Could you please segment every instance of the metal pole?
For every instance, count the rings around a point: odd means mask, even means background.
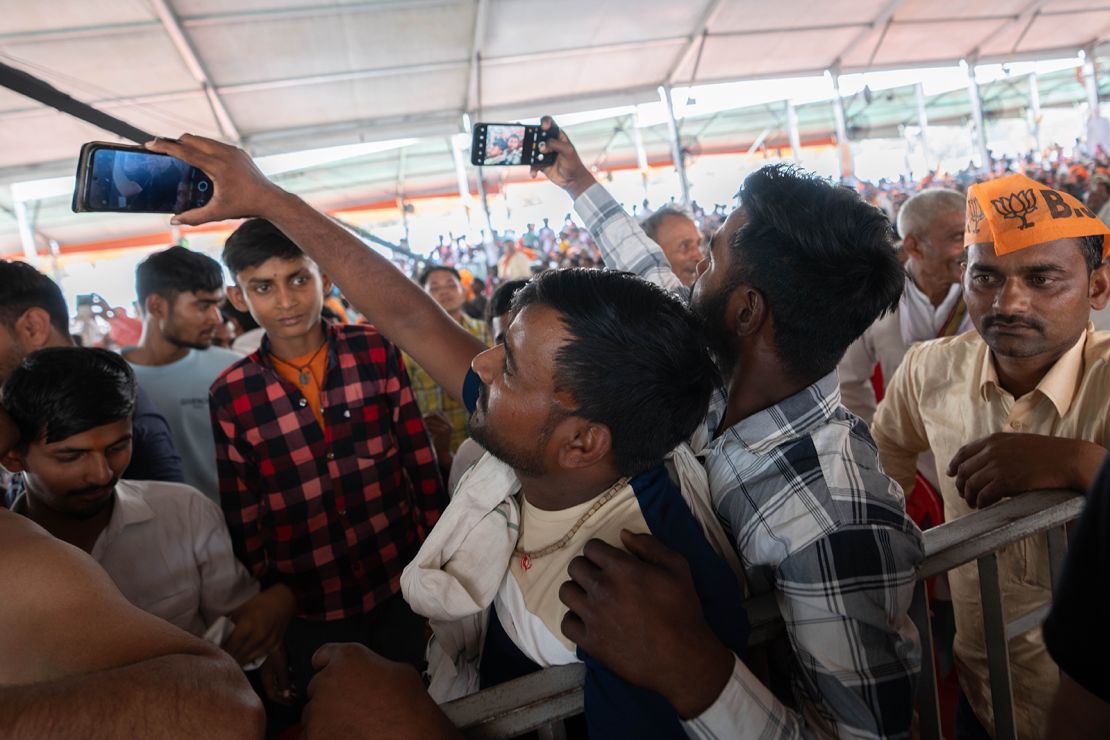
[[[641,181],[645,199],[648,198],[649,165],[646,151],[644,144],[641,130],[637,124],[635,115],[630,124],[632,131],[632,137],[637,160],[637,164],[641,177]]]
[[[1041,110],[1038,75],[1034,72],[1029,75],[1029,98],[1030,104],[1028,114],[1029,118],[1028,122],[1030,133],[1034,140],[1036,148],[1039,154],[1042,148],[1041,137]]]
[[[927,169],[931,158],[931,154],[929,150],[927,133],[928,125],[928,120],[926,106],[926,99],[923,84],[919,82],[915,86],[918,122],[920,131],[919,136],[923,156],[926,162]]]
[[[671,141],[672,155],[676,172],[679,178],[682,197],[682,205],[690,205],[690,191],[678,127],[677,120],[675,116],[670,86],[664,85],[659,87],[660,97],[668,113],[669,130]]]
[[[1095,56],[1095,48],[1092,46],[1084,50],[1083,73],[1090,118],[1094,118],[1100,116],[1099,104],[1098,75],[1097,62]]]
[[[845,112],[839,86],[839,73],[835,70],[830,70],[829,73],[833,88],[833,108],[836,130],[839,169],[841,178],[847,178],[854,175],[854,164],[847,129]]]
[[[985,122],[980,93],[975,73],[975,62],[965,63],[968,80],[968,88],[971,110],[975,129],[974,136],[974,146],[980,158],[980,166],[989,172],[992,165],[986,139]]]
[[[978,560],[982,612],[994,721],[995,737],[999,740],[1017,740],[1008,647],[1006,636],[1006,625],[998,572],[997,553],[992,553]]]
[[[34,233],[25,201],[15,200],[13,206],[16,217],[19,234],[24,254],[28,263],[37,268],[39,261],[38,252]]]
[[[796,109],[791,100],[787,100],[785,104],[787,129],[792,155],[792,159],[797,163],[801,164],[801,149],[799,125]]]

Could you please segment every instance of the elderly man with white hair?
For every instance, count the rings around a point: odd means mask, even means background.
[[[882,377],[889,381],[911,345],[919,342],[962,333],[970,329],[971,325],[960,285],[966,198],[955,190],[937,188],[922,191],[906,201],[898,215],[898,231],[902,238],[902,248],[908,256],[906,263],[906,285],[897,310],[880,317],[847,351],[838,368],[843,403],[851,411],[870,423],[876,409],[876,397],[870,381],[877,363],[881,367]],[[922,471],[935,487],[936,475],[932,465]]]

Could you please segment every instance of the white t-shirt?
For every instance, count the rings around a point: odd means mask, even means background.
[[[93,547],[91,555],[108,573],[125,597],[137,607],[197,636],[202,636],[215,620],[230,613],[258,593],[260,586],[235,556],[222,511],[194,488],[179,483],[121,480],[116,487],[116,499],[110,520]]]
[[[187,355],[177,362],[161,366],[131,365],[138,382],[165,418],[173,437],[174,444],[182,459],[185,482],[194,487],[214,501],[219,503],[219,487],[212,422],[209,409],[209,387],[227,367],[243,358],[241,354],[218,346],[204,350],[190,349]],[[123,351],[126,360],[128,350]]]

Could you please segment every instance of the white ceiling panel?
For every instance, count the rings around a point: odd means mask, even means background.
[[[95,3],[84,0],[3,0],[0,4],[0,17],[4,18],[0,31],[0,39],[19,33],[31,33],[62,29],[103,26],[152,20],[156,17],[145,0],[99,0]]]
[[[858,33],[858,29],[839,28],[835,29],[794,32],[789,34],[761,33],[740,36],[710,37],[706,44],[697,76],[699,80],[735,79],[741,76],[765,76],[774,74],[821,70],[832,64],[838,54],[848,46]],[[683,74],[679,79],[688,80],[688,74]]]
[[[483,57],[492,58],[571,48],[583,48],[687,36],[693,33],[706,5],[705,0],[687,0],[681,3],[670,0],[644,0],[632,4],[624,0],[561,0],[557,4],[539,5],[531,0],[490,0],[488,26],[483,45]],[[542,8],[538,16],[534,13],[537,8]]]
[[[937,2],[937,0],[907,0],[898,5],[893,17],[896,23],[915,21],[943,19],[954,20],[963,20],[988,17],[996,19],[1015,16],[1031,4],[1029,0],[993,0],[989,3],[981,2]]]
[[[733,0],[724,4],[709,31],[738,31],[745,32],[774,29],[794,29],[819,26],[868,24],[880,13],[890,0],[797,0],[774,2],[763,0]]]
[[[586,96],[602,92],[615,91],[656,83],[664,76],[680,50],[679,44],[670,44],[654,50],[653,54],[646,56],[641,52],[631,50],[563,57],[557,65],[545,59],[530,62],[522,61],[511,64],[484,65],[482,104],[486,107],[506,106],[513,100],[535,100],[545,98],[561,98],[573,95]]]
[[[61,90],[84,101],[167,92],[195,88],[197,84],[160,26],[107,37],[92,36],[41,43],[24,44],[11,42],[4,45],[2,60],[49,82]]]
[[[284,129],[346,121],[386,119],[402,116],[418,116],[423,113],[461,107],[466,80],[465,69],[452,73],[421,74],[323,84],[225,95],[224,99],[234,119],[245,134],[277,129]]]
[[[941,22],[925,22],[909,24],[891,24],[871,62],[871,56],[874,50],[874,43],[870,38],[844,56],[844,67],[861,67],[870,64],[881,66],[900,64],[911,65],[935,61],[953,62],[966,56],[1005,22],[1000,20],[975,20],[950,24]],[[929,39],[928,43],[921,42],[923,34]]]
[[[474,17],[474,7],[458,3],[438,7],[354,12],[311,19],[292,19],[204,26],[190,29],[189,33],[217,85],[226,85],[302,77],[314,75],[454,61],[465,63],[469,55]]]

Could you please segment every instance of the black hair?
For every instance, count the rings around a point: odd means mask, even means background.
[[[656,286],[628,273],[577,268],[546,272],[530,280],[513,298],[513,310],[532,305],[548,306],[558,312],[570,336],[556,353],[554,373],[555,390],[569,392],[576,405],[575,415],[609,427],[616,466],[622,475],[634,475],[660,463],[666,454],[688,438],[705,417],[711,393],[720,382],[720,375],[710,356],[696,319],[680,300]]]
[[[1103,263],[1104,245],[1104,235],[1091,235],[1080,238],[1080,245],[1087,267],[1089,275]]]
[[[787,165],[768,165],[747,176],[738,194],[747,220],[731,240],[731,285],[748,285],[761,293],[773,318],[776,348],[783,363],[799,377],[817,379],[834,370],[848,348],[879,316],[896,308],[904,288],[905,274],[893,248],[893,230],[885,213],[861,200],[855,192]]]
[[[258,267],[272,257],[288,260],[294,260],[305,256],[304,252],[278,228],[265,219],[255,218],[244,222],[227,238],[222,253],[222,260],[235,280],[242,270]]]
[[[140,307],[144,312],[149,295],[157,294],[171,302],[180,293],[204,291],[213,292],[223,289],[224,275],[220,264],[210,257],[178,245],[150,255],[136,269],[136,292]]]
[[[33,441],[57,442],[97,427],[131,417],[135,409],[137,388],[134,375],[128,363],[119,354],[100,348],[55,347],[42,349],[25,357],[8,378],[0,391],[0,404],[13,420],[20,433],[20,446],[24,448]]]
[[[421,287],[425,287],[432,274],[437,271],[442,271],[451,273],[461,283],[462,280],[461,275],[457,269],[448,265],[434,264],[430,264],[419,274],[418,281]]]
[[[69,312],[60,288],[49,278],[27,263],[14,261],[0,260],[0,321],[9,328],[13,327],[18,319],[30,308],[39,308],[47,312],[52,326],[64,336],[69,336]]]
[[[486,309],[486,321],[491,324],[493,319],[511,310],[513,298],[529,281],[525,279],[517,279],[504,282],[493,292]]]

